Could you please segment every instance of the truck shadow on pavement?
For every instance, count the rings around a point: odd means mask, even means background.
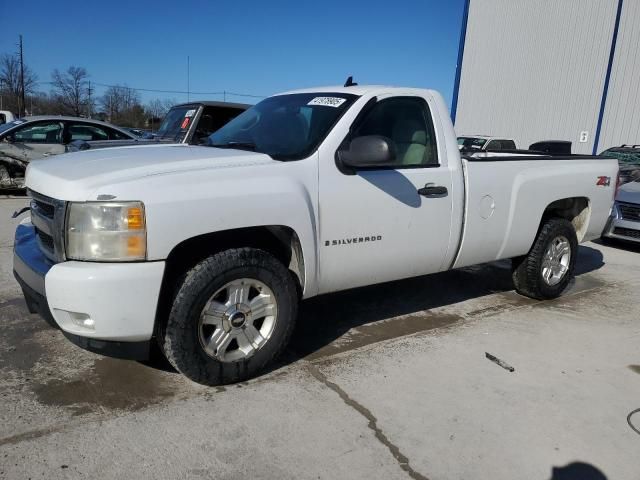
[[[510,261],[501,261],[414,278],[371,286],[320,296],[302,302],[298,322],[284,361],[289,363],[305,357],[311,360],[329,356],[383,340],[454,325],[462,320],[459,315],[433,310],[493,294],[511,292],[513,288]],[[583,276],[604,266],[603,254],[598,250],[585,246],[580,246],[574,274],[579,278],[569,287],[569,293],[598,285],[598,281]],[[492,306],[480,310],[483,312],[495,313],[522,304],[535,303],[536,301],[514,294],[507,299],[498,298]]]
[[[511,262],[507,260],[429,275],[370,286],[324,295],[303,301],[300,306],[298,321],[288,348],[278,361],[268,367],[264,373],[272,372],[302,359],[313,361],[371,344],[420,332],[450,327],[464,320],[460,315],[435,310],[462,302],[495,294],[507,294],[509,297],[499,297],[489,306],[467,315],[471,317],[487,313],[492,314],[521,305],[533,304],[538,301],[514,294],[511,276]],[[580,246],[575,271],[577,279],[568,287],[568,293],[574,293],[601,285],[598,281],[586,275],[605,265],[601,251],[587,246]],[[143,364],[159,370],[176,372],[160,353],[156,352],[153,359]]]

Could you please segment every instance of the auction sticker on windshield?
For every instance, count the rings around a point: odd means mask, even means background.
[[[189,110],[185,113],[185,117],[192,117],[195,113],[196,110],[195,109],[191,109]]]
[[[346,100],[345,98],[335,97],[315,97],[306,105],[318,105],[334,107],[338,107],[343,104]]]

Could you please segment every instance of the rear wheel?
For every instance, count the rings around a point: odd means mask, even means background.
[[[166,357],[175,368],[193,381],[208,385],[217,385],[245,380],[254,376],[283,351],[289,339],[296,319],[298,298],[293,278],[289,270],[270,254],[259,249],[244,248],[224,251],[205,259],[188,272],[181,283],[160,341]]]
[[[565,290],[573,275],[578,245],[576,234],[573,226],[568,220],[557,218],[552,218],[545,221],[541,228],[531,249],[527,255],[513,260],[513,272],[512,276],[516,290],[520,294],[537,299],[549,299],[558,297]]]

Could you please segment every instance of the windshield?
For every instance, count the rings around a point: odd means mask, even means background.
[[[464,150],[471,149],[480,149],[484,146],[488,139],[481,138],[469,137],[458,137],[457,140],[459,148]]]
[[[188,130],[195,116],[198,107],[194,105],[192,106],[181,106],[171,108],[165,117],[156,134],[156,138],[171,139],[180,142]]]
[[[604,151],[600,155],[608,158],[613,158],[617,159],[621,163],[631,165],[640,165],[640,149],[630,150],[623,150],[611,149]]]
[[[338,120],[356,99],[357,95],[338,93],[301,93],[299,94],[281,95],[268,98],[241,114],[209,137],[208,145],[215,147],[244,149],[266,154],[277,160],[292,160],[305,158],[315,150]]]

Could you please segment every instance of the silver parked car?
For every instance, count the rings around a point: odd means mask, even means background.
[[[603,234],[604,238],[610,238],[640,243],[640,180],[635,180],[621,186],[615,200],[611,215]]]
[[[68,146],[71,142],[81,140],[94,140],[111,141],[134,140],[138,137],[124,130],[104,122],[83,118],[59,116],[35,116],[14,120],[0,126],[0,188],[22,188],[24,181],[24,173],[29,162],[68,151]]]

